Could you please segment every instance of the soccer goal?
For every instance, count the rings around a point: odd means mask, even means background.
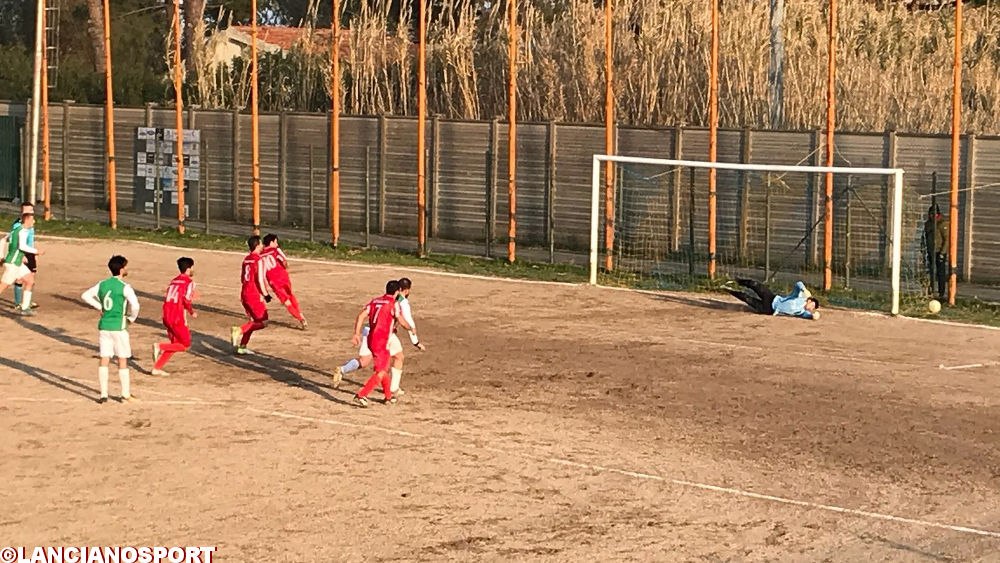
[[[747,277],[765,281],[779,289],[800,279],[813,288],[822,288],[827,275],[831,280],[830,300],[843,304],[882,308],[899,315],[901,301],[912,295],[914,304],[923,301],[928,283],[924,218],[919,196],[905,185],[903,169],[748,164],[594,155],[592,174],[590,252],[590,283],[656,289],[683,289],[695,286],[715,286],[728,279]],[[714,233],[711,227],[709,177],[716,174]],[[832,177],[833,195],[828,207],[826,199],[826,175]]]

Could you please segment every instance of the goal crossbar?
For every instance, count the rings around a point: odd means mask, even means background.
[[[891,281],[892,291],[891,312],[894,316],[899,314],[902,245],[896,241],[902,241],[903,168],[883,168],[776,165],[697,161],[598,154],[593,156],[592,163],[591,226],[590,238],[589,281],[593,286],[597,284],[599,245],[599,213],[602,191],[601,162],[624,164],[636,164],[707,169],[764,172],[787,172],[831,174],[867,174],[891,177],[893,186],[891,240]]]

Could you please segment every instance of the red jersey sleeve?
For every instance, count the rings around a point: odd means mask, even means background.
[[[193,306],[193,295],[195,284],[192,280],[188,280],[182,299],[183,305],[185,309],[190,313],[194,313]]]
[[[261,295],[270,295],[266,288],[267,286],[265,279],[266,272],[259,254],[254,265],[255,273],[254,277],[259,291]]]

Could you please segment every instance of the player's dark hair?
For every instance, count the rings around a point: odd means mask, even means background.
[[[262,240],[263,244],[266,246],[270,245],[271,242],[278,240],[278,238],[276,234],[270,233],[265,236]]]
[[[391,295],[397,293],[400,289],[400,285],[398,280],[390,280],[386,285],[385,291],[386,295]]]
[[[114,276],[120,275],[122,269],[126,267],[128,262],[124,256],[119,255],[115,255],[108,261],[108,267],[111,272]]]
[[[817,310],[820,308],[820,304],[818,300],[813,297],[807,298],[807,302],[812,302]]]
[[[251,235],[247,240],[248,247],[251,252],[261,243],[261,238],[257,235]]]
[[[182,257],[177,260],[177,265],[180,273],[183,273],[194,266],[194,259],[187,257]]]
[[[412,283],[410,279],[405,277],[398,280],[400,290],[408,290],[412,287]]]
[[[34,205],[30,202],[22,202],[21,207],[22,209],[26,207],[34,208]]]

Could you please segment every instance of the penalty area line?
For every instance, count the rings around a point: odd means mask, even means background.
[[[1000,532],[851,508],[760,493],[736,488],[724,487],[708,484],[575,461],[563,458],[535,456],[530,454],[446,438],[439,437],[376,426],[340,421],[333,419],[313,417],[271,410],[263,410],[247,406],[247,411],[288,420],[298,420],[310,422],[378,432],[399,436],[447,443],[468,449],[476,449],[584,470],[615,474],[632,478],[671,484],[677,486],[799,507],[849,515],[857,517],[939,529],[968,534],[1000,539]]]

